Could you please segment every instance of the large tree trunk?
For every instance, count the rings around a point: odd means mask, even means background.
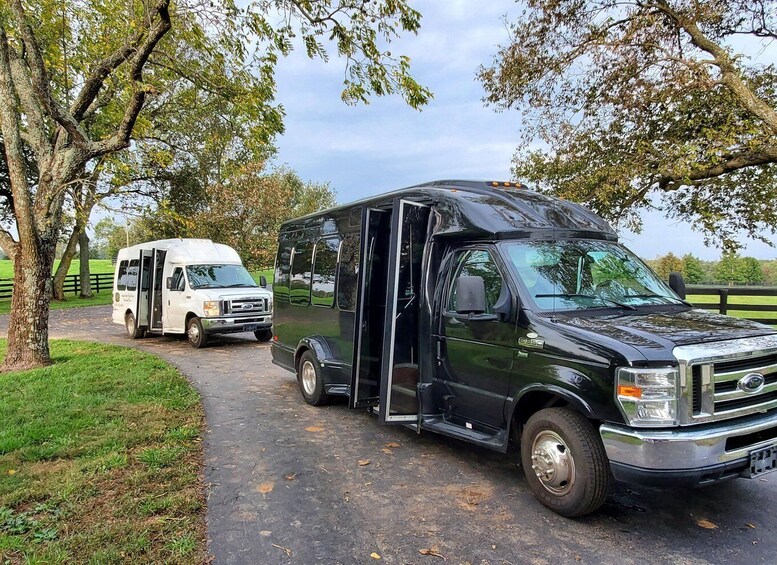
[[[89,238],[85,230],[83,230],[79,238],[79,250],[80,272],[80,298],[88,298],[92,296],[90,277],[89,252]]]
[[[65,280],[73,259],[75,257],[80,234],[83,229],[77,221],[70,236],[53,278],[53,300],[65,300],[64,286]]]
[[[102,168],[98,164],[82,182],[78,190],[74,191],[75,197],[76,220],[64,252],[54,276],[53,296],[55,300],[65,300],[64,285],[66,277],[76,253],[76,248],[81,244],[81,238],[85,233],[87,223],[96,202],[95,193],[98,179]],[[81,296],[84,296],[84,286],[81,282]],[[87,296],[91,296],[91,290],[87,289]],[[88,252],[88,238],[86,239],[87,254]],[[83,262],[80,268],[83,269]]]
[[[57,238],[49,241],[41,240],[38,246],[24,242],[19,246],[14,258],[15,277],[8,333],[8,343],[7,354],[2,367],[5,371],[23,370],[51,364],[48,343],[48,323],[52,284],[50,275],[54,259]]]

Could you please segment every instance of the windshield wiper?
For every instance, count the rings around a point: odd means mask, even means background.
[[[693,304],[685,300],[668,296],[657,294],[633,294],[624,296],[624,298],[661,298],[669,301],[674,304],[682,304],[693,308]]]
[[[224,286],[224,288],[246,287],[253,288],[257,287],[257,285],[253,284],[253,285],[246,283],[234,283],[236,284],[232,284]]]
[[[603,302],[613,304],[624,309],[637,310],[634,306],[626,304],[604,297],[596,295],[573,293],[548,293],[546,294],[534,294],[535,298],[545,298],[549,297],[560,298],[586,298],[599,300]]]

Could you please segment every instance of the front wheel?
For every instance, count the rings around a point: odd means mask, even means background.
[[[195,348],[201,348],[206,346],[208,342],[208,337],[203,328],[200,319],[196,317],[190,319],[187,328],[187,339],[191,346]]]
[[[125,328],[129,338],[134,339],[138,339],[144,337],[145,333],[145,330],[138,327],[134,316],[130,311],[125,317]]]
[[[610,477],[608,462],[602,442],[592,424],[579,413],[567,408],[548,408],[540,411],[531,416],[524,428],[521,441],[521,461],[527,481],[536,498],[545,506],[565,517],[577,517],[593,512],[603,504],[606,498]]]
[[[271,329],[261,329],[253,331],[257,340],[261,342],[266,342],[271,340],[273,335]]]

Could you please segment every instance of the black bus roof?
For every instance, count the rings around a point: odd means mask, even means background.
[[[578,204],[536,192],[514,182],[451,180],[437,180],[366,198],[285,222],[282,226],[282,231],[311,228],[363,207],[389,209],[396,199],[404,199],[433,206],[439,214],[440,221],[435,232],[436,236],[464,236],[478,238],[499,239],[536,236],[553,234],[558,237],[582,237],[613,240],[617,240],[617,234],[605,220]]]

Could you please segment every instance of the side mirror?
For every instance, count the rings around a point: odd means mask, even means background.
[[[669,286],[681,299],[686,300],[686,287],[684,279],[681,273],[677,272],[671,272],[669,275]]]
[[[485,286],[483,278],[479,276],[460,276],[457,281],[456,298],[456,312],[460,314],[483,314],[486,310],[486,303]]]
[[[166,280],[166,288],[169,290],[173,289],[173,277],[167,277]]]
[[[263,288],[266,288],[267,286],[267,280],[265,276],[263,275],[262,274],[259,278],[259,286]]]

